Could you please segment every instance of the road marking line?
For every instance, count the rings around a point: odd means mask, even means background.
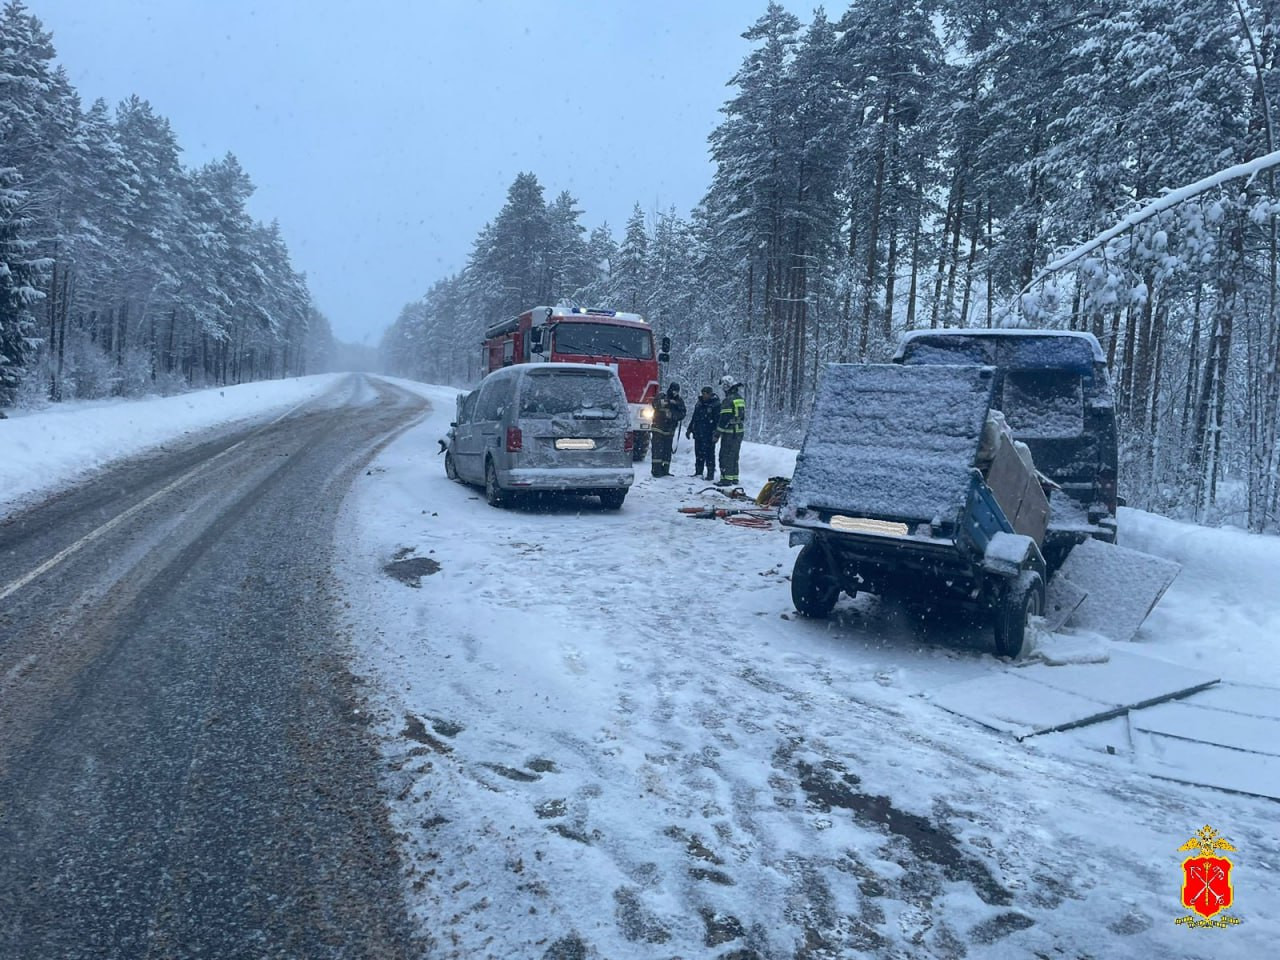
[[[168,494],[200,471],[238,448],[258,434],[279,423],[307,404],[319,398],[313,397],[299,403],[281,415],[215,455],[201,462],[164,487],[74,542],[29,572],[6,585],[0,592],[0,600],[3,600],[55,567],[66,559],[103,536],[157,500]]]

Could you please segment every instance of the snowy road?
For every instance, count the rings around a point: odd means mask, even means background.
[[[131,460],[0,524],[0,957],[390,957],[418,955],[399,892],[396,861],[373,774],[374,756],[357,694],[336,643],[329,569],[337,507],[358,471],[384,442],[422,413],[421,398],[380,382],[352,375],[280,418],[207,432],[198,446],[178,446]],[[216,409],[222,395],[211,390],[202,400]]]
[[[546,511],[490,509],[476,491],[445,480],[433,442],[446,431],[453,392],[423,387],[437,412],[389,446],[357,482],[339,529],[357,545],[339,561],[359,670],[373,678],[394,827],[404,842],[413,914],[441,957],[622,958],[675,957],[1262,956],[1280,935],[1280,853],[1273,802],[1153,781],[1102,752],[1060,744],[1015,743],[946,713],[919,696],[943,683],[1007,669],[990,655],[988,629],[934,623],[924,630],[900,609],[865,597],[842,605],[830,625],[795,620],[786,579],[794,555],[784,534],[682,517],[674,507],[706,501],[693,479],[650,479],[643,468],[621,514],[604,513],[591,499],[559,501]],[[1238,928],[1193,932],[1178,926],[1181,842],[1207,821],[1231,836],[1238,849]],[[1269,538],[1257,548],[1265,564],[1227,585],[1221,572],[1188,569],[1185,595],[1169,594],[1170,610],[1198,609],[1206,622],[1232,597],[1274,584],[1276,544]],[[1272,670],[1278,599],[1260,597],[1235,616],[1238,664]],[[742,472],[749,489],[790,468],[788,452],[747,445]],[[395,560],[417,560],[418,579],[387,574]],[[1162,544],[1157,525],[1142,523],[1149,550]],[[1198,621],[1156,620],[1171,635]],[[685,449],[675,458],[676,473],[692,472]]]

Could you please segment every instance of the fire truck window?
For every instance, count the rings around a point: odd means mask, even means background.
[[[513,339],[506,339],[503,343],[503,365],[511,365],[514,358],[514,348],[515,344]]]
[[[560,355],[606,357],[633,359],[649,359],[653,356],[652,335],[649,330],[595,323],[559,323],[555,329],[554,352]]]

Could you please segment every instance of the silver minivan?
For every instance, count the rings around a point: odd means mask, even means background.
[[[616,373],[610,367],[569,363],[539,363],[509,366],[487,375],[476,389],[459,397],[445,452],[445,471],[451,479],[483,486],[490,505],[501,506],[519,492],[549,491],[597,495],[605,509],[619,510],[634,479],[629,411],[624,390]]]

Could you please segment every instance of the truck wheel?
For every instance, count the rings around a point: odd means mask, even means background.
[[[830,570],[826,554],[817,544],[808,544],[802,548],[795,562],[791,580],[791,592],[794,605],[803,616],[816,619],[823,619],[829,616],[841,592],[840,585],[834,572]]]
[[[627,492],[624,488],[620,490],[605,490],[599,491],[598,495],[602,506],[605,510],[615,511],[620,509],[624,502]]]
[[[1009,584],[995,612],[994,625],[995,650],[998,655],[1016,659],[1024,652],[1031,617],[1043,615],[1045,599],[1044,584],[1039,574],[1033,571],[1023,571],[1016,580]]]
[[[444,467],[447,478],[454,481],[458,481],[458,475],[451,451],[446,451],[444,459]]]
[[[633,446],[633,462],[641,462],[645,460],[648,454],[650,436],[649,431],[641,431],[637,430],[634,435]]]
[[[502,490],[499,486],[495,468],[492,460],[487,460],[485,474],[485,492],[486,500],[490,506],[499,507],[504,506],[504,498]]]

